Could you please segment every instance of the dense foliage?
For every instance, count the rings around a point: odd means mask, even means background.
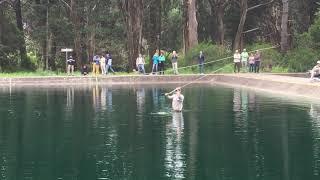
[[[299,72],[308,70],[319,57],[320,27],[320,19],[316,14],[319,0],[198,0],[195,5],[189,3],[190,0],[139,0],[135,1],[125,0],[0,0],[0,72],[7,72],[25,70],[44,70],[65,71],[65,54],[60,52],[62,48],[74,48],[73,55],[77,61],[78,68],[84,64],[89,64],[94,54],[103,54],[110,51],[113,55],[115,68],[122,71],[131,71],[134,66],[134,61],[138,53],[145,54],[149,63],[151,55],[159,48],[167,53],[170,59],[170,53],[174,50],[178,51],[181,61],[181,66],[196,64],[196,57],[201,49],[206,54],[207,62],[231,56],[235,48],[253,50],[277,45],[277,49],[263,51],[263,67],[282,67],[294,72]],[[227,66],[231,60],[214,63],[210,63],[207,71],[213,71],[221,67]],[[288,19],[285,18],[285,5],[289,5]],[[23,31],[19,30],[23,24]],[[23,48],[28,49],[25,54]],[[196,21],[192,17],[196,16]]]

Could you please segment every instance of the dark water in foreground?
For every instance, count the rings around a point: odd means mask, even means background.
[[[94,87],[79,89],[67,88],[55,90],[51,89],[43,90],[31,89],[19,90],[11,92],[5,91],[0,92],[0,180],[26,179],[39,180],[59,180],[131,179],[144,180],[175,179],[224,180],[320,180],[320,105],[310,102],[301,102],[279,98],[244,90],[220,87],[188,87],[183,93],[185,97],[185,111],[181,113],[170,113],[170,101],[160,94],[171,88],[143,87],[122,88],[118,87]]]

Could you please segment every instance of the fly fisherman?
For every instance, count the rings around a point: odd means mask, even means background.
[[[184,96],[181,93],[181,88],[179,87],[178,86],[175,90],[169,93],[166,93],[165,96],[166,96],[170,99],[172,99],[172,107],[173,111],[177,112],[181,112],[183,107]]]

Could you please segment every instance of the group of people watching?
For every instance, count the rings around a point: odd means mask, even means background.
[[[102,75],[106,75],[109,74],[109,69],[112,73],[116,73],[115,72],[112,67],[112,57],[110,53],[106,53],[106,55],[95,55],[92,60],[92,72],[95,76],[96,75],[100,74],[100,69]],[[74,67],[76,63],[75,59],[71,56],[69,56],[69,58],[67,60],[67,74],[69,75],[73,75],[74,73]],[[83,75],[87,75],[89,74],[89,70],[87,65],[83,65],[81,69],[81,74]]]
[[[239,73],[242,66],[242,69],[243,67],[245,71],[249,70],[249,72],[252,72],[259,73],[260,69],[261,59],[261,54],[258,50],[254,53],[250,53],[250,56],[249,53],[245,50],[247,49],[243,49],[243,50],[240,54],[239,50],[236,50],[234,56],[234,73]]]
[[[96,55],[93,57],[92,66],[92,73],[96,75],[100,74],[100,68],[101,70],[101,74],[104,75],[105,75],[109,74],[109,70],[114,74],[115,72],[113,68],[112,67],[112,55],[109,53],[104,54],[106,55]]]
[[[156,51],[151,60],[152,66],[151,74],[157,74],[164,75],[165,71],[165,67],[166,57],[164,53],[165,52],[162,52]],[[141,55],[143,54],[139,54],[138,58],[136,60],[136,67],[139,73],[143,74],[147,74],[146,73],[144,65],[146,64],[144,56]],[[171,55],[171,61],[173,74],[177,75],[179,74],[178,67],[178,59],[179,57],[176,51],[173,51]],[[204,72],[205,57],[202,51],[201,50],[198,57],[199,67],[199,72],[200,74],[204,74],[205,70]]]

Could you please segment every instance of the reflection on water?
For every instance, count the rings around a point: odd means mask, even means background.
[[[310,107],[310,111],[309,113],[312,120],[312,132],[313,140],[312,138],[313,144],[313,156],[314,160],[313,164],[313,171],[314,175],[319,176],[320,172],[320,105],[318,104],[313,104],[311,103]]]
[[[146,97],[145,88],[140,88],[136,90],[136,96],[137,108],[138,114],[143,114],[144,110],[145,102]]]
[[[182,142],[184,125],[183,113],[179,112],[173,112],[172,115],[172,121],[171,123],[167,125],[166,136],[166,154],[165,158],[166,176],[171,178],[175,178],[179,179],[184,178],[185,171],[186,165],[186,157],[184,153],[183,152],[183,140]]]
[[[8,90],[1,89],[0,97],[0,179],[8,180],[15,179],[167,179],[266,179],[274,180],[293,179],[318,179],[320,171],[320,105],[316,103],[303,104],[287,101],[279,98],[263,96],[251,91],[218,87],[195,87],[184,90],[186,111],[179,113],[173,112],[168,115],[154,114],[158,112],[171,112],[171,102],[162,95],[172,88],[144,87],[125,88],[102,86],[92,86],[79,89],[72,87],[54,90],[12,90],[11,95]]]

